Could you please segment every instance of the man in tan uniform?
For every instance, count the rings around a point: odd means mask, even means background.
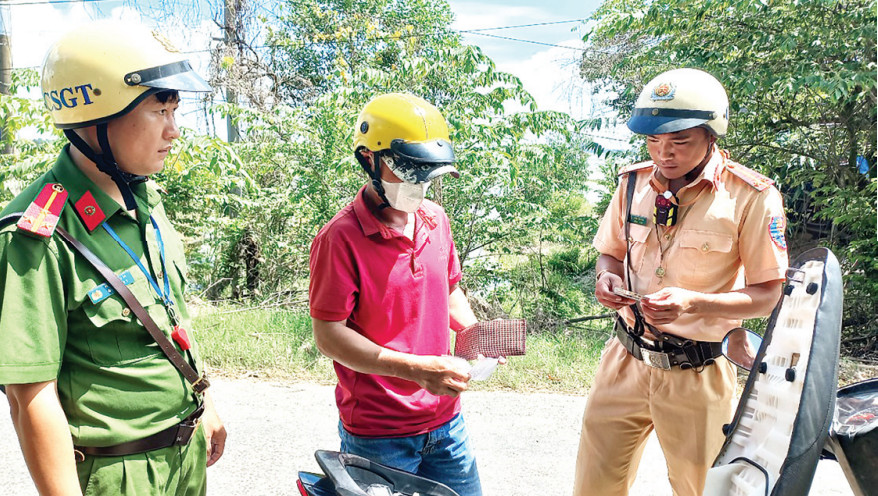
[[[593,243],[602,256],[598,257],[595,295],[600,303],[619,312],[615,337],[606,345],[584,415],[574,487],[574,495],[625,495],[633,482],[647,437],[655,429],[667,461],[670,482],[675,495],[702,495],[706,473],[723,442],[722,425],[732,419],[736,378],[734,367],[720,354],[720,340],[743,319],[768,315],[779,299],[788,262],[784,233],[785,219],[781,195],[769,179],[734,162],[714,143],[727,132],[729,103],[723,86],[711,75],[694,69],[677,69],[660,74],[643,88],[627,126],[636,133],[646,135],[650,161],[623,168],[622,178]],[[626,289],[646,296],[639,301],[615,294],[614,289]]]

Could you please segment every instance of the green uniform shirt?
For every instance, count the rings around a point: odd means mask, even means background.
[[[50,238],[39,238],[19,232],[14,224],[0,230],[0,384],[20,384],[57,380],[59,394],[76,446],[107,446],[142,438],[178,423],[196,408],[196,395],[117,293],[94,303],[88,294],[106,282],[89,263],[56,234]],[[166,217],[156,185],[147,182],[132,186],[138,208],[131,214],[109,197],[74,165],[65,147],[53,168],[19,195],[2,212],[1,216],[24,211],[46,183],[61,183],[70,196],[57,224],[86,246],[119,275],[127,271],[133,280],[127,287],[169,337],[173,326],[157,294],[127,252],[100,226],[90,233],[73,206],[88,190],[114,230],[135,253],[162,289],[162,268],[156,234],[149,217],[155,218],[163,241],[172,298],[193,345],[187,357],[197,370],[202,370],[183,295],[187,268],[181,241]]]

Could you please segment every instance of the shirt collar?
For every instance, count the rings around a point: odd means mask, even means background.
[[[714,144],[712,147],[712,153],[710,159],[701,172],[695,179],[680,190],[682,192],[699,184],[703,181],[707,181],[711,185],[713,190],[717,190],[721,181],[721,175],[725,166],[725,162],[723,152]],[[659,169],[655,165],[649,182],[652,189],[658,193],[662,193],[667,190],[667,180],[660,180],[657,176]]]
[[[383,238],[388,239],[403,235],[386,226],[377,218],[366,203],[364,196],[369,185],[367,184],[362,187],[358,192],[353,202],[353,211],[365,235],[370,236],[377,233],[381,234]],[[423,220],[417,228],[419,232],[424,226],[431,230],[435,229],[437,225],[436,215],[425,206],[429,203],[425,200],[416,212],[416,216]]]
[[[74,205],[86,192],[90,192],[107,218],[121,210],[121,206],[101,189],[77,167],[70,156],[68,143],[61,151],[52,170],[53,174],[69,193],[69,201]]]
[[[364,196],[369,185],[367,184],[362,187],[357,193],[353,202],[353,209],[356,217],[365,235],[370,236],[379,232],[385,239],[392,237],[393,235],[390,229],[378,220],[378,219],[372,212],[366,203]]]
[[[69,143],[61,151],[52,170],[54,175],[69,193],[69,201],[74,205],[87,191],[91,193],[104,215],[108,218],[122,210],[122,206],[108,195],[76,166],[69,152]],[[147,206],[147,212],[151,212],[160,201],[162,197],[154,185],[149,185],[148,181],[130,186],[137,200],[138,208]]]

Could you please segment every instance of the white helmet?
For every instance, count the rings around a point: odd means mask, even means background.
[[[638,134],[651,135],[676,132],[695,127],[704,127],[717,137],[725,136],[728,126],[729,108],[728,97],[722,85],[715,77],[701,70],[684,68],[667,71],[657,76],[645,85],[636,102],[631,116],[627,123],[629,129]]]

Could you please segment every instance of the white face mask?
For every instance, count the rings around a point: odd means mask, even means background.
[[[384,189],[387,200],[391,207],[398,210],[409,213],[415,213],[422,202],[431,183],[427,182],[416,184],[406,182],[394,183],[387,182],[382,179],[381,183]]]

